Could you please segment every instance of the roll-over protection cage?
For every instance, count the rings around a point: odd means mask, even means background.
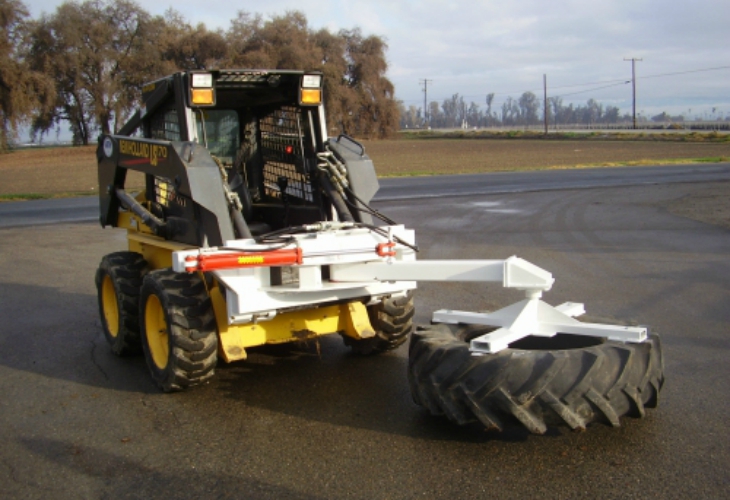
[[[378,188],[372,164],[357,143],[345,137],[327,142],[321,85],[322,75],[315,72],[268,70],[217,70],[204,72],[181,72],[153,82],[143,88],[143,105],[116,135],[100,137],[98,147],[101,225],[116,225],[120,204],[138,213],[161,237],[197,246],[223,245],[225,241],[291,226],[338,218],[369,222],[369,216],[348,208],[360,203],[334,188],[328,176],[318,169],[318,155],[331,148],[348,164],[351,192],[368,202]],[[145,206],[138,205],[124,190],[127,169],[145,172]]]

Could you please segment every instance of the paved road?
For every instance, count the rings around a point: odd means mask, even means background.
[[[730,231],[672,215],[665,206],[691,193],[703,191],[707,183],[671,184],[385,201],[377,208],[417,230],[423,258],[502,258],[516,254],[553,272],[557,285],[544,297],[548,302],[585,301],[590,314],[632,320],[651,325],[663,335],[667,380],[660,405],[642,420],[626,419],[618,430],[597,424],[582,434],[561,430],[537,437],[516,430],[498,435],[475,428],[459,428],[427,415],[410,401],[406,375],[407,348],[369,359],[351,356],[337,337],[327,337],[318,345],[256,350],[247,362],[220,366],[212,383],[183,394],[164,395],[155,390],[141,358],[117,358],[110,353],[101,334],[92,275],[102,254],[124,248],[123,231],[102,230],[94,222],[1,229],[0,234],[0,481],[3,498],[449,498],[645,498],[727,498],[730,487],[730,431],[727,426],[730,340],[729,333]],[[519,299],[494,287],[455,283],[448,285],[423,284],[417,297],[418,322],[428,322],[430,310],[448,306],[477,310],[490,309]]]
[[[384,201],[449,196],[469,196],[569,189],[582,189],[613,186],[632,186],[677,183],[704,182],[730,180],[730,162],[729,163],[703,164],[614,168],[598,168],[563,170],[547,170],[531,172],[514,172],[428,177],[397,178],[381,180],[381,188],[375,199]]]
[[[375,199],[379,201],[388,201],[423,198],[483,195],[598,187],[722,181],[730,180],[730,163],[702,164],[616,168],[600,168],[565,170],[551,170],[532,172],[517,172],[429,177],[390,178],[380,180],[381,187]],[[92,197],[57,200],[44,200],[10,203],[0,203],[0,227],[19,227],[56,222],[98,221],[98,198]]]
[[[99,202],[98,197],[90,196],[86,197],[43,200],[34,200],[18,202],[10,202],[0,203],[0,228],[17,227],[23,227],[60,222],[76,222],[99,221]]]

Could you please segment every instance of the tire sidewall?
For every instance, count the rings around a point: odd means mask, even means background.
[[[125,336],[126,329],[125,324],[125,319],[126,313],[123,302],[121,290],[119,288],[118,278],[114,272],[114,270],[105,258],[101,263],[96,274],[97,296],[103,333],[113,352],[118,355],[122,355],[128,348]],[[114,291],[118,314],[117,336],[112,335],[104,313],[103,286],[105,277],[109,277]]]
[[[168,296],[162,288],[158,280],[154,279],[154,272],[145,276],[142,287],[140,297],[140,333],[145,359],[153,379],[157,385],[167,392],[173,390],[174,373],[173,354],[173,336],[171,316],[170,314],[171,306]],[[165,320],[168,330],[168,356],[166,365],[162,370],[158,367],[154,360],[149,346],[145,313],[146,313],[148,299],[153,295],[159,300],[163,311]]]

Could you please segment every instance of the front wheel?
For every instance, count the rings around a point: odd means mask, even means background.
[[[378,303],[368,307],[368,313],[370,321],[376,333],[375,337],[363,339],[356,339],[343,335],[344,343],[351,347],[354,352],[361,354],[375,354],[393,350],[405,343],[413,328],[413,318],[415,311],[413,299],[413,291],[408,291],[405,295],[398,297],[388,297],[383,299]]]
[[[147,274],[143,282],[140,299],[140,311],[142,344],[148,367],[155,382],[165,392],[178,391],[188,387],[200,384],[212,377],[217,360],[217,330],[211,302],[203,282],[197,274],[176,273],[168,268]]]
[[[551,338],[529,337],[513,343],[509,348],[494,354],[474,355],[469,351],[469,340],[485,332],[483,326],[438,324],[413,332],[409,350],[408,376],[413,400],[434,415],[441,415],[458,424],[463,425],[478,420],[488,428],[500,430],[510,421],[518,421],[532,433],[543,434],[549,425],[566,425],[575,430],[583,430],[590,422],[599,421],[618,427],[622,416],[644,417],[646,408],[656,407],[659,393],[664,381],[663,360],[659,336],[653,334],[643,343],[620,343],[592,337],[559,334]]]

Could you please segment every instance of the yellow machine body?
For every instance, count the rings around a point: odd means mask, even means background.
[[[271,320],[245,324],[232,325],[228,324],[225,293],[216,279],[212,278],[205,281],[213,306],[217,325],[219,358],[227,362],[247,359],[246,349],[267,344],[278,344],[290,342],[300,342],[335,333],[341,333],[355,339],[371,338],[375,335],[365,304],[359,301],[350,302],[280,313]],[[118,227],[127,229],[128,246],[129,250],[141,254],[148,263],[150,271],[159,269],[172,267],[172,252],[194,248],[190,246],[165,240],[157,235],[136,215],[130,212],[121,212],[119,216]],[[142,198],[138,196],[138,201],[143,202]]]

